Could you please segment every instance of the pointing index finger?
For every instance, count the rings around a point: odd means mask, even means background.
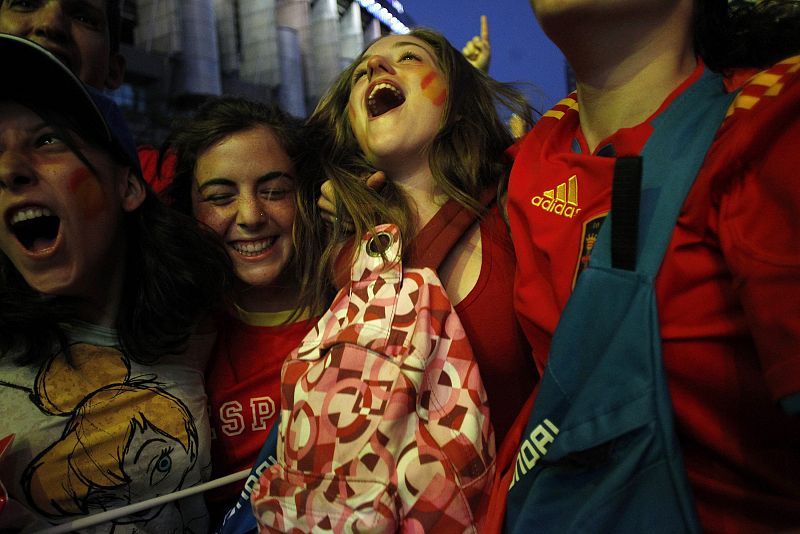
[[[484,42],[489,40],[489,34],[487,16],[482,14],[480,19],[481,23],[481,38]]]

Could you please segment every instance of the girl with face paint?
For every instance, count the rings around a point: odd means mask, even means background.
[[[505,224],[498,210],[496,194],[510,164],[502,152],[514,141],[495,107],[500,103],[530,121],[531,111],[519,91],[493,80],[474,67],[441,34],[429,29],[416,29],[406,35],[390,35],[373,42],[335,81],[309,120],[321,151],[324,177],[330,180],[324,187],[335,187],[337,220],[332,223],[330,243],[311,284],[329,277],[328,260],[338,258],[337,277],[350,272],[349,247],[340,253],[342,241],[360,242],[362,234],[380,222],[397,223],[403,236],[415,236],[430,230],[445,213],[443,205],[477,214],[476,220],[450,249],[437,272],[466,330],[488,395],[497,441],[501,441],[512,419],[536,382],[528,349],[511,311],[511,298],[514,258]],[[427,253],[421,248],[435,248],[436,242],[416,248],[414,238],[405,240],[412,255]],[[374,173],[369,180],[386,180],[379,192],[366,184],[366,177]]]
[[[479,523],[494,456],[494,427],[500,440],[536,382],[528,350],[512,312],[513,250],[496,202],[498,187],[509,167],[503,150],[513,141],[495,106],[502,103],[530,120],[530,110],[520,92],[486,77],[435,31],[417,29],[406,35],[390,35],[374,41],[335,81],[309,120],[309,146],[318,153],[321,168],[316,183],[306,184],[297,217],[319,222],[318,204],[314,200],[324,179],[336,189],[333,223],[320,262],[301,280],[313,296],[323,295],[331,277],[329,265],[334,264],[338,288],[347,284],[314,330],[284,364],[277,464],[264,471],[250,499],[262,528],[281,530],[325,528],[340,529],[473,531]],[[395,286],[362,262],[367,255],[378,258],[387,252],[370,249],[358,258],[354,246],[381,224],[401,234],[405,293],[388,297],[378,289]],[[435,268],[438,280],[414,285],[424,266]],[[347,285],[353,271],[364,272],[375,284],[360,280]],[[442,310],[430,295],[442,296],[438,283],[446,294]],[[456,357],[447,351],[466,346],[472,349]],[[455,360],[470,365],[470,373],[461,374]],[[369,337],[388,328],[386,341]],[[439,419],[454,423],[440,433]],[[385,181],[379,192],[371,186],[378,179]],[[346,309],[352,325],[338,315]],[[308,363],[314,370],[297,371]],[[448,378],[437,375],[441,365]],[[312,253],[299,248],[300,257]]]
[[[54,55],[25,39],[0,35],[0,67],[6,72],[29,73],[10,77],[0,90],[0,402],[8,408],[0,419],[0,435],[16,435],[9,453],[13,460],[0,463],[0,475],[12,498],[0,518],[0,530],[38,529],[199,484],[208,476],[210,436],[202,374],[214,337],[197,330],[204,317],[222,304],[231,276],[230,261],[213,235],[159,202],[142,178],[133,142],[120,111],[111,100],[82,84]],[[201,496],[101,526],[101,531],[130,528],[142,531],[205,531],[209,518]]]

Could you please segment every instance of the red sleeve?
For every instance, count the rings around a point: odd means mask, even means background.
[[[752,87],[746,87],[734,103],[736,118],[735,132],[731,131],[729,163],[739,171],[730,175],[720,194],[720,241],[761,360],[767,382],[774,397],[778,399],[800,392],[800,149],[800,55],[777,70],[771,69],[767,75],[755,78]]]
[[[519,152],[521,143],[525,136],[524,136],[517,140],[510,146],[505,150],[505,155],[512,163],[516,158],[516,157]]]
[[[176,159],[175,152],[169,151],[163,156],[160,169],[158,166],[159,150],[153,146],[147,145],[142,145],[137,148],[138,155],[143,173],[143,177],[145,180],[157,194],[161,194],[171,183],[174,175]]]

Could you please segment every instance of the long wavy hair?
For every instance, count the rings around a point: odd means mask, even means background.
[[[533,112],[522,93],[510,84],[498,82],[472,66],[439,32],[425,28],[415,28],[408,34],[423,41],[432,48],[439,68],[446,79],[448,97],[444,109],[442,123],[428,150],[429,165],[435,185],[450,198],[476,213],[481,213],[482,207],[478,199],[483,192],[504,182],[511,168],[503,152],[515,141],[498,112],[498,105],[517,114],[529,125],[533,122]],[[411,207],[399,188],[389,182],[378,192],[366,186],[365,177],[377,170],[365,158],[352,131],[347,112],[353,72],[361,61],[360,56],[337,77],[309,119],[311,145],[320,153],[322,176],[331,180],[336,191],[337,213],[353,222],[355,234],[348,228],[334,224],[331,230],[332,234],[314,276],[316,280],[324,280],[330,271],[330,266],[343,241],[352,237],[357,243],[369,229],[380,223],[391,222],[397,225],[403,235],[415,235],[416,224]]]
[[[718,71],[740,67],[766,68],[781,59],[800,52],[800,1],[796,0],[696,0],[693,32],[695,49],[711,69]]]
[[[167,149],[173,151],[176,156],[174,178],[165,195],[174,208],[185,214],[193,216],[191,197],[197,160],[203,152],[230,135],[257,127],[266,127],[272,132],[277,142],[290,158],[294,169],[296,192],[295,200],[298,206],[305,205],[305,217],[296,217],[293,226],[294,257],[286,269],[294,269],[293,275],[298,281],[298,293],[303,295],[301,302],[314,304],[312,310],[324,309],[330,288],[322,288],[320,298],[310,297],[309,292],[318,288],[300,284],[300,280],[310,280],[316,270],[319,256],[324,247],[324,235],[316,228],[320,223],[319,215],[316,211],[316,198],[321,181],[317,179],[321,172],[318,165],[319,155],[307,138],[303,121],[290,115],[278,107],[232,96],[209,99],[192,116],[176,122],[162,149],[162,156]],[[287,320],[291,321],[307,308],[301,305]]]
[[[224,248],[215,235],[195,224],[194,220],[163,205],[139,175],[146,192],[145,200],[136,210],[124,214],[123,223],[127,241],[126,262],[122,296],[115,324],[121,349],[133,360],[142,363],[155,363],[162,355],[179,353],[185,350],[188,339],[200,321],[222,305],[233,278],[231,262]],[[68,353],[65,325],[75,319],[76,299],[43,294],[30,287],[7,256],[0,251],[0,358],[13,354],[17,364],[22,365],[40,362],[58,349]],[[71,151],[93,171],[93,167],[79,149],[71,133],[77,130],[71,120],[42,106],[24,103],[46,122],[58,130]],[[87,143],[108,151],[119,165],[130,166],[116,150],[91,136],[81,135]]]

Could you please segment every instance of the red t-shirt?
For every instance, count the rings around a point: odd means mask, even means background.
[[[266,313],[250,313],[238,310],[238,317],[226,316],[218,327],[219,334],[206,371],[206,387],[209,400],[210,414],[213,435],[211,453],[213,479],[251,468],[280,411],[280,379],[282,364],[290,352],[297,347],[319,318],[297,320],[283,325],[290,312]],[[236,483],[217,490],[208,498],[213,512],[219,512],[214,508],[232,505],[242,490],[242,483]]]
[[[800,393],[800,253],[796,242],[800,209],[800,149],[800,57],[794,57],[750,79],[732,105],[682,209],[656,283],[664,361],[676,418],[676,426],[702,526],[712,532],[767,532],[800,526],[800,417],[787,415],[777,401]],[[702,73],[702,64],[664,103],[652,118],[637,126],[617,131],[589,154],[579,127],[577,102],[574,93],[544,115],[532,132],[515,147],[516,159],[509,186],[509,215],[518,263],[515,284],[515,307],[532,346],[539,371],[544,368],[553,331],[578,275],[587,262],[599,227],[609,210],[615,157],[639,154],[652,131],[651,120]]]
[[[515,259],[512,244],[505,223],[499,213],[498,206],[494,203],[481,222],[482,263],[478,281],[468,295],[454,307],[467,333],[489,401],[491,419],[495,432],[495,439],[499,448],[507,432],[538,380],[538,376],[529,357],[530,348],[515,315],[512,298],[515,268]]]

